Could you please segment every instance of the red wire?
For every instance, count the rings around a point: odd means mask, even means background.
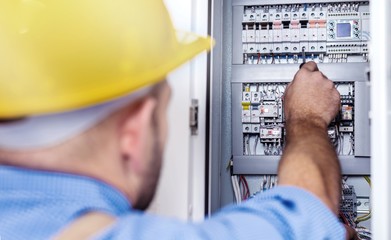
[[[245,177],[241,175],[240,178],[243,183],[244,189],[247,191],[243,193],[245,194],[244,195],[246,199],[249,197],[250,197],[250,192],[248,183]]]
[[[247,191],[247,198],[250,197],[250,191],[248,183],[245,177],[243,176],[244,181],[246,185]]]
[[[241,185],[242,187],[242,191],[241,189],[242,193],[242,200],[244,200],[244,190],[245,192],[244,183],[243,185],[242,180],[240,176],[239,177],[239,189]]]

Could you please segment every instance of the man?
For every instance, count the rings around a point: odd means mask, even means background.
[[[51,1],[9,1],[0,2],[0,49],[2,53],[0,68],[0,239],[84,239],[92,237],[98,239],[343,239],[346,231],[336,218],[340,189],[340,170],[336,154],[327,137],[327,126],[337,113],[339,104],[339,95],[332,82],[320,73],[314,62],[305,63],[288,88],[284,99],[287,133],[287,144],[279,168],[279,186],[240,205],[227,207],[203,223],[194,224],[153,216],[142,212],[148,205],[153,197],[159,174],[166,134],[166,112],[171,90],[164,78],[174,68],[210,46],[210,39],[188,35],[178,41],[165,8],[160,0],[131,1],[127,0],[109,1],[83,0]]]

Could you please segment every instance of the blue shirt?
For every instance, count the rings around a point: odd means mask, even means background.
[[[189,223],[174,219],[161,217],[146,213],[133,209],[123,194],[114,188],[102,182],[86,177],[68,174],[30,170],[12,167],[0,166],[0,240],[47,239],[57,233],[60,229],[85,213],[91,211],[101,211],[117,217],[116,223],[96,233],[95,239],[225,239],[265,240],[284,239],[345,239],[345,229],[327,207],[311,194],[301,189],[293,187],[278,187],[258,195],[242,204],[225,207],[218,213],[201,223]]]

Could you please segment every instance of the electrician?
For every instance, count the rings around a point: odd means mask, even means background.
[[[327,137],[326,127],[338,111],[339,95],[330,81],[319,72],[315,63],[311,62],[304,65],[286,91],[285,106],[287,125],[287,144],[279,168],[279,186],[240,205],[227,207],[202,223],[193,224],[143,213],[153,197],[158,179],[166,135],[166,113],[171,91],[164,77],[176,67],[211,46],[211,40],[188,33],[178,38],[161,0],[129,1],[68,0],[64,1],[42,0],[19,1],[7,0],[0,2],[0,50],[2,54],[0,67],[0,239],[84,239],[92,237],[98,239],[344,239],[346,231],[336,218],[340,189],[340,170],[336,155]]]

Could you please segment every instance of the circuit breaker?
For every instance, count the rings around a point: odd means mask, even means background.
[[[368,62],[370,57],[368,46],[370,38],[369,19],[370,21],[369,1],[334,1],[330,2],[284,1],[234,1],[233,7],[232,68],[231,88],[232,92],[232,131],[233,173],[238,174],[276,174],[278,162],[283,152],[285,141],[285,119],[282,99],[287,86],[303,61],[315,61],[321,71],[333,81],[341,96],[340,111],[328,128],[328,135],[335,148],[341,163],[343,174],[358,175],[369,175],[370,171],[369,113]]]
[[[234,55],[234,63],[253,64],[282,64],[297,63],[301,61],[303,57],[321,63],[368,62],[368,43],[370,39],[369,20],[370,16],[368,2],[361,1],[359,2],[315,3],[306,2],[299,4],[251,5],[240,7],[236,20],[241,26],[241,41],[242,48],[238,48],[242,57],[237,59]],[[304,56],[300,55],[304,51]]]

